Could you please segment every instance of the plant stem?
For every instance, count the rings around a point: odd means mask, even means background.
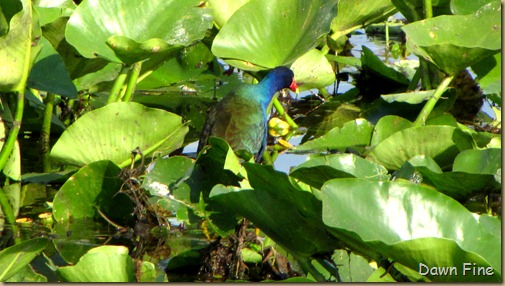
[[[50,139],[50,135],[51,121],[54,107],[55,93],[47,93],[45,100],[45,108],[42,125],[41,136],[41,143],[43,166],[43,173],[47,173],[51,171],[51,164],[49,154],[50,149],[49,145]]]
[[[262,156],[265,164],[268,165],[272,165],[273,163],[272,159],[270,155],[270,154],[266,148],[263,152]]]
[[[289,124],[292,129],[298,129],[298,126],[289,115],[285,112],[283,107],[278,98],[274,97],[273,101],[273,105],[276,109],[281,117],[283,117],[285,121]]]
[[[123,66],[118,77],[117,77],[111,90],[109,96],[107,103],[108,104],[115,102],[118,100],[118,96],[122,86],[128,74],[129,68],[128,66]]]
[[[446,89],[455,76],[453,74],[452,76],[446,77],[440,84],[435,91],[432,97],[427,101],[414,123],[414,126],[419,127],[419,126],[423,126],[426,120],[443,93],[444,93]]]
[[[389,27],[387,19],[385,22],[385,47],[386,45],[385,52],[385,60],[386,64],[388,62],[389,54]]]
[[[130,72],[130,76],[125,95],[122,101],[127,102],[129,102],[131,99],[136,86],[139,75],[141,70],[142,64],[142,62],[137,62],[132,65],[132,68]]]
[[[415,90],[420,79],[421,75],[421,67],[418,67],[414,75],[413,76],[411,81],[407,89],[409,91]]]
[[[432,87],[430,76],[430,72],[428,63],[424,59],[420,58],[419,61],[421,72],[421,78],[422,86],[425,90],[429,90],[433,88]]]
[[[6,134],[7,138],[0,152],[0,170],[3,170],[14,148],[21,125],[23,115],[24,103],[24,89],[21,91],[16,91],[15,93],[17,96],[17,100],[15,113],[13,119],[13,125],[8,135]],[[3,102],[4,106],[8,106],[8,102]]]
[[[71,117],[71,111],[73,110],[73,106],[75,102],[75,100],[73,99],[69,99],[67,104],[67,108],[69,112],[67,113],[66,114],[63,120],[63,124],[67,127],[70,125]]]
[[[433,17],[432,4],[432,0],[423,0],[424,14],[424,19],[428,19]]]
[[[17,235],[18,231],[18,227],[15,220],[14,211],[6,195],[4,190],[0,187],[0,206],[3,212],[6,221],[12,228],[15,245],[21,242],[21,238]]]

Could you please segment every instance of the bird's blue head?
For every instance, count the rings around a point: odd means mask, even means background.
[[[267,90],[266,94],[268,102],[269,102],[274,94],[278,91],[284,88],[289,88],[295,92],[297,88],[297,84],[294,80],[294,74],[292,70],[284,66],[280,66],[275,68],[271,71],[261,80],[260,85]]]

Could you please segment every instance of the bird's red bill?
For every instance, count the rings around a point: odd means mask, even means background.
[[[298,87],[297,83],[293,80],[290,86],[289,87],[292,91],[297,92],[298,88]]]

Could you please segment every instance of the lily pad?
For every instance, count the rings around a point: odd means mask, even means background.
[[[107,39],[107,44],[114,52],[117,57],[124,63],[128,65],[138,62],[151,57],[152,55],[159,54],[164,54],[167,58],[174,55],[183,47],[179,45],[170,45],[161,39],[157,38],[153,38],[142,42],[138,42],[123,36],[113,35]]]
[[[123,183],[118,177],[120,172],[120,168],[110,161],[103,160],[95,162],[83,167],[71,177],[67,181],[60,189],[54,198],[53,205],[53,216],[58,223],[71,222],[76,219],[91,219],[100,218],[99,211],[105,214],[111,220],[121,224],[125,225],[133,210],[131,201],[125,194],[117,194]]]
[[[292,170],[290,174],[290,177],[296,178],[316,188],[320,189],[324,183],[330,179],[352,177],[367,178],[373,180],[389,180],[388,172],[384,167],[352,154],[332,154],[330,155],[321,155],[311,156],[309,160],[299,165]]]
[[[136,282],[135,277],[135,270],[133,261],[129,254],[128,247],[107,245],[94,248],[88,251],[79,261],[76,265],[72,266],[59,267],[56,272],[64,278],[68,282]]]
[[[86,113],[70,126],[61,136],[51,151],[52,158],[66,163],[80,166],[100,160],[110,160],[117,164],[127,166],[131,160],[131,152],[138,147],[142,151],[144,156],[148,155],[155,151],[160,151],[161,155],[168,154],[181,146],[185,135],[188,131],[188,127],[183,124],[180,116],[159,109],[149,108],[134,102],[123,102],[108,105]]]
[[[307,90],[313,88],[323,88],[332,84],[335,80],[335,73],[331,65],[323,54],[318,49],[312,49],[300,57],[292,64],[291,68],[295,74],[295,78],[300,90]]]
[[[478,62],[500,51],[501,47],[501,3],[497,1],[484,6],[472,15],[445,15],[408,24],[403,27],[407,38],[407,48],[414,53],[432,63],[449,75],[454,75],[465,68]]]
[[[2,30],[0,40],[0,62],[2,63],[0,67],[0,73],[2,76],[0,79],[0,91],[6,92],[24,89],[24,85],[28,75],[28,67],[31,62],[30,57],[30,53],[32,41],[32,13],[30,1],[23,0],[21,1],[15,1],[16,5],[6,3],[1,5],[2,12],[6,14],[12,13],[9,23],[8,32],[3,34],[6,27],[2,26]]]
[[[336,1],[283,1],[251,0],[239,8],[227,21],[216,36],[213,42],[212,49],[213,54],[232,65],[245,70],[257,70],[273,68],[277,66],[288,65],[317,45],[317,40],[329,33],[331,20],[336,16]]]
[[[39,40],[39,46],[41,46],[41,50],[36,59],[28,77],[27,85],[32,88],[57,94],[70,98],[77,98],[77,90],[75,86],[72,82],[69,74],[61,57],[51,45],[48,40],[43,37]]]
[[[204,38],[206,31],[212,26],[212,18],[208,8],[199,7],[200,0],[157,0],[153,1],[133,0],[105,1],[93,0],[84,0],[75,10],[68,22],[65,37],[69,43],[76,47],[80,54],[88,58],[102,57],[114,62],[121,62],[112,49],[106,44],[110,36],[122,36],[139,43],[152,39],[161,39],[168,45],[188,45],[195,41]]]
[[[210,198],[221,206],[247,218],[277,243],[292,253],[306,257],[320,252],[331,251],[337,247],[337,241],[327,235],[321,220],[321,203],[312,193],[301,190],[292,184],[285,173],[274,171],[271,166],[263,166],[256,164],[246,163],[245,166],[251,185],[254,189],[242,189],[235,187],[228,187],[221,185],[215,186],[210,194]]]
[[[459,201],[463,201],[469,198],[477,192],[488,193],[491,189],[499,190],[501,186],[498,185],[494,180],[494,174],[473,173],[455,170],[451,172],[442,172],[440,168],[433,159],[423,156],[417,156],[408,161],[423,177],[422,183],[436,187],[435,188],[439,191]],[[478,151],[476,150],[466,150],[459,154],[456,158],[460,155],[467,151]]]
[[[250,0],[209,0],[208,2],[210,5],[216,26],[220,29],[236,11],[246,3]]]
[[[336,39],[341,36],[345,35],[363,26],[374,23],[385,21],[390,16],[397,12],[396,7],[391,2],[391,0],[379,0],[381,1],[373,0],[364,1],[344,0],[340,0],[337,7],[338,11],[338,15],[332,20],[331,27],[333,33],[332,37]]]
[[[488,148],[490,149],[478,150],[466,150],[462,152],[456,157],[454,162],[453,171],[460,171],[469,173],[480,174],[489,174],[494,175],[502,166],[502,150],[498,148]]]
[[[499,281],[501,277],[501,260],[500,251],[501,239],[488,230],[489,225],[482,226],[477,218],[463,206],[449,197],[427,187],[403,181],[395,182],[379,182],[356,178],[350,179],[336,179],[328,181],[322,188],[323,214],[323,222],[330,227],[330,232],[339,237],[354,238],[349,241],[343,241],[358,249],[371,250],[417,271],[420,262],[432,266],[449,266],[462,267],[462,262],[475,263],[479,266],[493,267],[495,276],[463,276],[461,270],[457,276],[428,276],[435,281]]]
[[[496,94],[499,99],[500,100],[496,100],[492,98],[495,103],[501,105],[501,95],[502,91],[501,82],[502,60],[501,53],[498,53],[493,56],[480,61],[472,66],[472,70],[477,74],[476,80],[483,91],[484,94]]]
[[[472,148],[472,137],[457,128],[450,126],[444,126],[432,125],[430,126],[414,127],[402,130],[391,135],[378,144],[370,153],[367,158],[392,170],[397,170],[408,160],[417,155],[424,155],[432,158],[444,169],[449,167],[458,153],[463,150]]]
[[[317,138],[306,142],[292,149],[293,152],[310,151],[321,151],[340,150],[348,148],[353,148],[369,146],[373,129],[373,125],[368,121],[359,117],[358,119],[345,123],[342,128],[336,127],[330,130],[328,133]]]
[[[399,131],[409,128],[413,126],[412,122],[404,118],[397,116],[389,115],[380,118],[375,127],[373,133],[371,141],[371,146],[375,146],[393,134]]]
[[[33,238],[35,239],[30,239],[10,247],[8,247],[0,251],[0,281],[4,282],[13,276],[19,271],[26,266],[41,252],[45,249],[49,241],[47,238]]]

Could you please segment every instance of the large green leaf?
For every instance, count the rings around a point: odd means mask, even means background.
[[[337,178],[354,177],[365,178],[373,180],[388,180],[389,178],[387,170],[382,166],[369,161],[353,154],[341,154],[321,155],[315,154],[315,156],[311,156],[309,160],[297,166],[291,171],[290,176],[319,189],[320,189],[325,182],[331,179]]]
[[[391,2],[391,0],[371,0],[365,1],[343,0],[338,1],[338,15],[332,20],[331,27],[333,33],[332,37],[336,39],[341,36],[349,33],[363,26],[379,22],[384,21],[390,16],[397,12],[396,7]]]
[[[499,281],[501,277],[500,237],[495,235],[497,230],[490,231],[491,224],[481,225],[477,217],[456,201],[430,188],[403,181],[393,182],[381,182],[355,178],[329,180],[322,188],[323,220],[334,235],[348,239],[345,243],[358,250],[373,251],[413,269],[419,269],[419,262],[430,266],[454,266],[459,268],[457,276],[443,276],[427,275],[434,281],[494,281]],[[462,275],[462,263],[477,263],[478,266],[487,267],[491,266],[494,270],[494,276],[478,276]]]
[[[291,68],[295,74],[295,78],[300,90],[307,90],[313,88],[323,88],[332,84],[335,80],[335,73],[331,65],[321,51],[313,49],[300,57],[292,64]]]
[[[248,163],[245,165],[252,189],[242,189],[235,187],[226,187],[222,185],[215,186],[210,194],[210,198],[221,205],[221,207],[231,210],[247,218],[277,243],[292,253],[304,256],[309,256],[321,252],[331,251],[337,247],[337,242],[327,234],[321,220],[321,203],[312,193],[304,191],[292,184],[285,173],[274,171],[271,166],[265,166]]]
[[[158,0],[152,1],[136,0],[103,1],[95,0],[84,0],[76,9],[70,18],[65,34],[67,41],[75,47],[84,57],[93,58],[99,56],[115,62],[121,62],[114,52],[106,43],[111,36],[123,36],[138,43],[142,43],[151,39],[161,39],[166,45],[188,45],[195,41],[203,38],[207,29],[212,25],[212,18],[209,13],[209,9],[199,7],[200,0]]]
[[[307,116],[301,117],[297,121],[298,124],[309,129],[302,139],[302,144],[309,140],[319,137],[327,133],[332,129],[336,127],[342,128],[345,123],[357,119],[360,115],[361,109],[355,105],[346,103],[343,103],[332,98],[328,101],[320,105],[314,110],[307,114]]]
[[[472,1],[460,0],[451,0],[450,3],[451,11],[455,14],[459,15],[472,14],[474,13],[483,6],[497,0],[476,0]]]
[[[66,181],[55,196],[53,202],[53,215],[56,222],[61,223],[65,222],[70,223],[79,219],[94,219],[100,217],[99,211],[106,215],[110,219],[124,225],[130,217],[133,209],[131,200],[125,194],[117,194],[123,183],[119,178],[120,168],[110,161],[103,160],[95,162],[83,167]]]
[[[437,190],[451,197],[460,201],[463,201],[473,195],[478,191],[485,193],[488,193],[491,189],[499,190],[500,186],[494,181],[494,173],[488,174],[481,172],[476,173],[461,171],[457,168],[456,160],[464,153],[470,151],[479,151],[477,150],[466,150],[456,156],[454,168],[452,172],[442,172],[439,166],[431,158],[423,156],[416,156],[409,160],[409,164],[415,168],[422,176],[422,182],[426,184],[434,186]],[[469,163],[476,164],[475,160],[468,160]]]
[[[455,158],[454,162],[453,171],[459,171],[478,174],[489,174],[494,175],[502,166],[501,162],[502,160],[502,150],[497,148],[488,148],[490,149],[478,150],[466,150],[462,152]]]
[[[8,247],[0,251],[0,281],[3,282],[7,280],[14,275],[19,271],[30,263],[41,251],[43,251],[48,243],[48,238],[33,238],[35,239],[30,239],[10,247]]]
[[[88,253],[83,256],[76,265],[72,266],[59,267],[56,272],[63,277],[68,282],[135,282],[135,268],[132,258],[128,255],[129,251],[127,247],[123,246],[111,246],[107,245],[91,249]]]
[[[69,74],[61,57],[54,49],[48,41],[44,37],[39,40],[39,45],[41,46],[41,50],[36,59],[33,67],[28,78],[27,85],[29,87],[53,93],[71,98],[77,98],[77,90],[75,86],[72,82]]]
[[[214,21],[218,28],[221,28],[236,11],[238,9],[250,0],[209,0],[208,2],[212,10]]]
[[[338,150],[348,148],[353,148],[369,146],[373,129],[373,125],[368,121],[359,117],[358,119],[345,123],[342,128],[336,127],[332,129],[326,134],[322,136],[304,143],[294,148],[293,151],[297,152],[300,151],[323,151]]]
[[[166,196],[171,193],[179,199],[183,199],[189,201],[189,191],[186,184],[181,184],[185,176],[189,176],[188,172],[192,171],[193,162],[190,158],[179,156],[173,156],[173,157],[162,159],[158,159],[151,171],[145,175],[143,182],[143,187],[151,193],[151,195]]]
[[[375,146],[393,134],[399,131],[409,128],[413,126],[412,122],[404,118],[397,116],[391,115],[387,115],[380,118],[375,127],[373,133],[371,141],[371,146]]]
[[[487,58],[472,65],[472,69],[477,75],[476,80],[483,91],[484,94],[496,94],[501,98],[502,89],[501,84],[502,58],[501,53],[498,53],[493,56]],[[498,104],[501,105],[501,101],[499,100]]]
[[[8,27],[2,26],[0,30],[0,62],[2,63],[0,67],[0,91],[10,91],[23,89],[29,72],[31,44],[32,30],[32,13],[30,1],[26,0],[15,1],[15,6],[11,1],[0,3],[0,9],[7,17],[11,16],[9,25]]]
[[[336,13],[336,0],[324,1],[320,0],[314,1],[283,1],[251,0],[239,8],[227,21],[213,40],[212,51],[216,56],[222,58],[230,64],[246,70],[256,70],[272,68],[282,65],[288,65],[292,63],[298,58],[316,46],[317,40],[329,32],[330,24]]]
[[[432,158],[444,169],[451,165],[457,154],[461,151],[472,147],[472,140],[471,136],[461,131],[461,129],[450,126],[440,126],[434,125],[430,126],[415,127],[404,129],[389,136],[379,143],[370,153],[367,158],[390,169],[395,170],[399,169],[406,161],[417,155],[424,155]]]
[[[447,74],[452,75],[456,74],[463,69],[480,61],[500,51],[501,47],[501,8],[499,0],[484,6],[472,15],[445,15],[412,23],[403,27],[407,37],[407,46],[410,51],[434,64]]]
[[[149,108],[135,102],[123,103],[110,104],[87,113],[81,117],[64,132],[51,150],[51,156],[66,163],[77,165],[82,165],[101,160],[110,160],[117,164],[125,164],[131,157],[131,152],[138,146],[145,156],[157,150],[162,154],[168,154],[181,146],[185,135],[188,131],[188,127],[182,124],[180,116],[159,109]]]

